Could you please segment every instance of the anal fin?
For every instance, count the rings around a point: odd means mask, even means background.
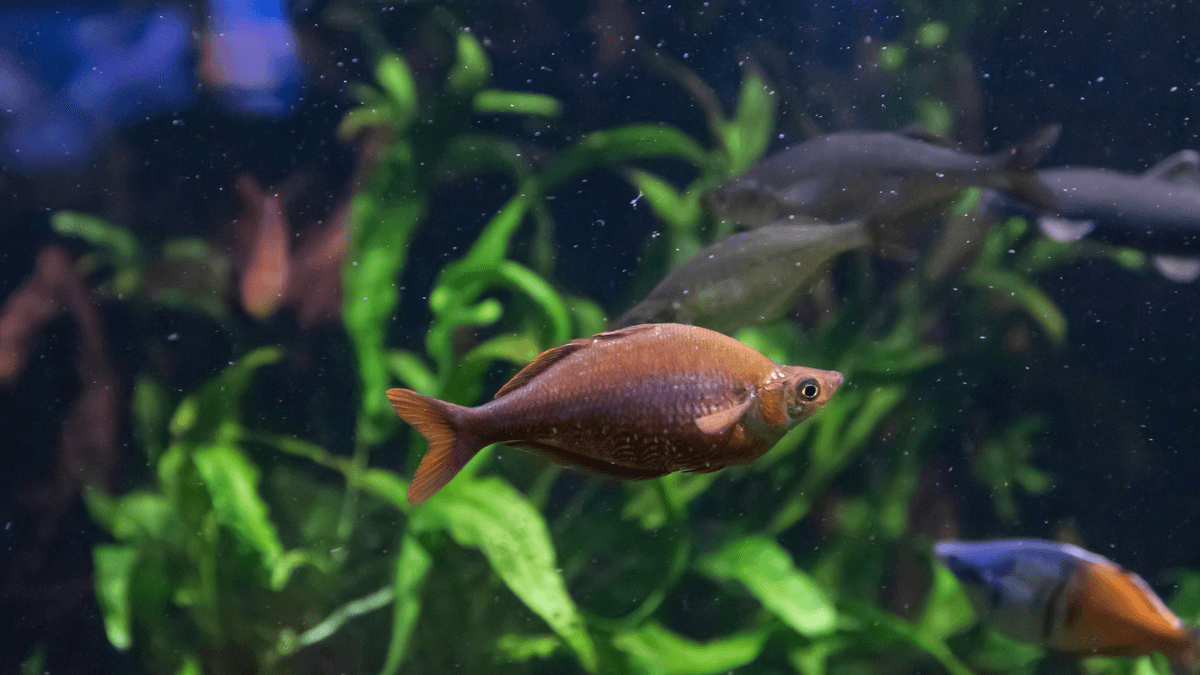
[[[643,480],[656,478],[671,472],[659,469],[641,469],[612,463],[568,451],[560,447],[544,442],[535,440],[507,441],[508,445],[524,447],[541,452],[563,465],[628,480]]]

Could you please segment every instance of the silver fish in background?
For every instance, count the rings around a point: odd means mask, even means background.
[[[731,235],[701,250],[696,256],[674,269],[640,302],[616,320],[614,328],[646,323],[672,322],[703,326],[726,334],[739,328],[779,317],[789,310],[804,291],[811,287],[833,258],[843,252],[869,246],[874,242],[865,224],[856,221],[837,225],[773,225]]]
[[[1040,644],[1052,650],[1077,656],[1139,656],[1158,651],[1169,658],[1177,672],[1190,672],[1200,665],[1200,643],[1196,632],[1172,613],[1140,577],[1103,557],[1072,545],[1032,539],[1016,539],[985,542],[940,541],[934,552],[962,584],[981,619],[1014,639]]]
[[[970,186],[988,187],[1012,193],[1021,200],[1046,207],[1052,205],[1051,192],[1037,181],[1032,169],[1059,138],[1060,126],[1050,124],[1019,145],[991,155],[975,155],[940,145],[917,135],[895,132],[838,132],[806,141],[773,155],[708,195],[707,202],[719,217],[733,220],[745,227],[755,227],[790,218],[815,218],[832,222],[873,217],[889,221],[913,211],[934,205]]]
[[[1166,277],[1176,281],[1193,281],[1200,275],[1200,152],[1184,150],[1164,159],[1142,174],[1132,174],[1092,167],[1066,167],[1045,169],[1038,172],[1039,181],[1055,194],[1057,206],[1054,210],[1039,209],[1028,205],[1013,205],[1003,198],[995,198],[994,204],[1008,205],[1009,210],[1036,217],[1040,228],[1047,236],[1059,241],[1075,241],[1085,236],[1106,243],[1140,249],[1154,256],[1155,267]]]

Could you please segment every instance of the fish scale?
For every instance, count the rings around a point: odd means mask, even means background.
[[[461,407],[399,388],[387,392],[399,415],[427,437],[431,445],[410,485],[409,496],[415,503],[429,497],[449,481],[481,447],[503,441],[539,452],[566,465],[628,479],[645,479],[680,470],[709,471],[754,460],[770,449],[786,431],[821,408],[843,380],[840,373],[796,366],[782,366],[730,337],[703,328],[673,324],[643,324],[578,340],[546,351],[502,387],[493,401],[474,408]]]

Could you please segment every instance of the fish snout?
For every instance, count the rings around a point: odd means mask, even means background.
[[[843,374],[837,371],[828,371],[826,387],[830,394],[834,393],[841,385],[844,381],[844,377]]]

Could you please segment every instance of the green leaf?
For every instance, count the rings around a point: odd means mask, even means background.
[[[199,660],[195,655],[189,654],[183,657],[183,661],[177,670],[175,675],[203,675],[203,670]]]
[[[391,124],[396,114],[393,106],[381,103],[376,105],[360,106],[350,110],[342,119],[337,128],[337,137],[343,140],[353,139],[361,129],[373,126],[381,126]]]
[[[491,74],[491,68],[489,60],[481,44],[469,31],[457,31],[456,42],[457,53],[455,63],[448,74],[446,86],[448,91],[459,97],[470,96],[488,84]]]
[[[573,334],[577,336],[590,336],[605,331],[607,327],[607,315],[605,311],[599,304],[585,298],[566,295],[564,300],[575,321],[575,329]]]
[[[555,635],[535,635],[531,636],[514,634],[504,634],[497,641],[497,648],[504,660],[510,662],[525,662],[536,658],[547,659],[563,645],[561,639]]]
[[[462,285],[460,278],[465,275],[478,272],[482,268],[497,264],[506,258],[511,239],[523,221],[531,203],[531,198],[523,191],[512,197],[489,222],[464,258],[443,268],[430,295],[429,303],[431,311],[438,313],[446,311],[457,298],[456,294]]]
[[[421,356],[408,350],[392,350],[387,353],[387,361],[392,374],[405,386],[413,390],[426,395],[436,395],[437,377],[425,363]]]
[[[110,531],[114,537],[121,541],[144,540],[170,541],[182,544],[182,533],[179,529],[182,525],[174,507],[164,495],[156,493],[136,491],[127,494],[116,500],[113,511]]]
[[[699,496],[716,479],[717,473],[685,473],[677,472],[668,474],[657,480],[658,486],[653,481],[646,481],[629,484],[627,489],[632,495],[626,502],[622,512],[622,519],[638,519],[642,529],[653,530],[667,523],[669,514],[661,496],[660,489],[665,493],[675,509],[682,510],[693,499]]]
[[[489,89],[480,92],[475,96],[473,104],[474,109],[477,114],[514,114],[535,115],[547,117],[557,117],[561,112],[562,105],[557,99],[543,94],[505,91],[493,89]]]
[[[178,406],[171,420],[170,429],[174,437],[198,444],[215,441],[228,423],[238,423],[242,395],[249,386],[255,372],[261,367],[278,362],[283,357],[283,349],[275,347],[259,348],[247,354],[210,380],[196,393],[185,398]]]
[[[910,643],[936,658],[951,675],[973,675],[972,671],[965,666],[953,653],[943,640],[934,637],[929,633],[918,630],[913,624],[891,613],[860,603],[854,603],[851,608],[851,612],[868,626],[867,632],[881,631],[885,633],[889,633]]]
[[[762,651],[771,631],[764,627],[701,643],[685,638],[668,630],[652,620],[636,630],[619,633],[613,636],[613,647],[628,654],[634,672],[661,675],[712,675],[729,672],[753,662]]]
[[[231,446],[211,446],[196,450],[193,455],[193,461],[212,499],[214,509],[221,524],[233,531],[237,539],[260,554],[264,571],[272,572],[283,551],[275,527],[268,517],[267,508],[257,491],[258,471],[241,452]]]
[[[626,170],[626,176],[629,181],[647,201],[657,217],[673,228],[686,229],[695,227],[702,214],[699,199],[690,190],[680,194],[672,185],[655,174],[637,169]]]
[[[494,171],[501,171],[520,184],[528,180],[531,170],[528,154],[516,143],[489,135],[477,134],[461,134],[451,139],[442,155],[439,165],[439,180],[446,181],[457,180]]]
[[[134,428],[145,452],[148,463],[154,464],[165,447],[169,410],[166,392],[156,379],[142,374],[138,378],[134,387],[131,405],[131,415]]]
[[[836,613],[822,589],[805,573],[797,569],[788,553],[775,541],[758,535],[754,535],[733,542],[717,553],[706,557],[700,564],[700,569],[708,575],[721,580],[732,579],[740,582],[766,607],[792,628],[804,636],[813,637],[831,633],[836,628]]]
[[[844,452],[850,453],[862,449],[881,422],[905,398],[906,388],[901,385],[875,387],[869,392],[858,413],[843,432],[841,442]]]
[[[416,116],[418,105],[416,86],[412,73],[403,57],[395,53],[382,56],[376,68],[376,77],[379,83],[394,105],[393,123],[398,129],[406,128]]]
[[[584,667],[591,673],[597,668],[597,655],[591,638],[557,568],[556,557],[544,519],[523,496],[501,479],[494,478],[472,481],[460,478],[444,488],[412,516],[410,526],[415,532],[448,529],[453,539],[461,546],[480,548],[493,569],[518,598],[543,619],[574,650]]]
[[[918,99],[917,104],[918,118],[923,129],[932,134],[940,136],[948,136],[952,132],[953,116],[949,108],[942,101],[935,98],[930,97]]]
[[[556,345],[565,343],[571,339],[571,316],[563,299],[548,282],[531,270],[515,262],[503,261],[495,269],[497,280],[505,285],[523,293],[542,309],[552,328],[550,343]]]
[[[21,662],[19,675],[44,675],[48,672],[45,668],[46,656],[46,647],[45,643],[39,642],[34,645],[25,659]]]
[[[290,636],[286,632],[280,635],[281,642],[277,648],[278,654],[285,655],[324,640],[334,635],[347,623],[357,617],[382,609],[393,601],[393,590],[390,586],[378,590],[364,597],[353,600],[337,608],[319,623],[297,636]]]
[[[506,361],[519,366],[523,366],[534,360],[540,352],[537,343],[531,338],[525,335],[502,335],[490,339],[476,346],[463,357],[463,361],[472,361],[476,360],[490,362],[496,360]]]
[[[970,602],[955,576],[943,565],[936,563],[933,567],[934,580],[924,610],[916,626],[920,633],[938,639],[944,639],[968,628],[976,622],[975,614]]]
[[[372,180],[367,193],[358,195],[351,207],[351,243],[343,270],[344,297],[343,304],[343,322],[354,344],[358,362],[361,391],[357,444],[364,447],[380,442],[394,426],[394,416],[384,393],[390,383],[384,341],[385,326],[392,317],[399,300],[397,282],[406,261],[409,242],[424,215],[425,199],[410,195],[412,189],[405,181],[396,179],[395,174],[409,167],[393,167],[389,170],[377,170],[383,177]],[[378,195],[396,193],[403,195],[386,201],[387,207],[380,206]]]
[[[740,91],[737,109],[733,120],[723,125],[722,141],[729,160],[729,176],[739,175],[755,163],[764,153],[768,145],[774,122],[774,94],[757,68],[748,67]]]
[[[118,269],[141,268],[141,251],[136,239],[129,231],[98,217],[76,211],[58,211],[51,217],[51,226],[57,233],[82,239],[105,252],[110,263]]]
[[[384,664],[379,675],[391,675],[397,672],[402,664],[407,653],[409,641],[418,619],[420,608],[420,593],[426,576],[431,566],[431,557],[413,536],[405,536],[396,564],[393,586],[395,601],[393,612],[392,634]]]
[[[369,469],[357,475],[356,484],[376,496],[390,503],[402,512],[407,513],[411,505],[407,498],[408,482],[391,472],[381,469]]]
[[[845,647],[845,638],[834,637],[818,640],[804,646],[793,649],[788,653],[788,659],[795,669],[802,675],[826,675],[826,665],[830,656]]]
[[[95,570],[94,573],[96,592],[107,636],[111,644],[119,651],[126,651],[132,644],[132,635],[131,631],[132,609],[130,599],[130,590],[135,566],[139,556],[137,549],[129,546],[98,545],[93,552]]]
[[[1067,327],[1065,317],[1052,299],[1036,285],[1015,273],[999,270],[992,270],[985,272],[974,272],[968,277],[973,286],[989,290],[1021,307],[1041,325],[1054,345],[1062,346],[1065,341]]]
[[[590,133],[564,150],[544,175],[545,192],[549,193],[564,182],[596,168],[610,166],[631,160],[666,157],[678,158],[698,167],[706,165],[709,161],[709,154],[695,139],[675,127],[663,125],[635,124]]]

